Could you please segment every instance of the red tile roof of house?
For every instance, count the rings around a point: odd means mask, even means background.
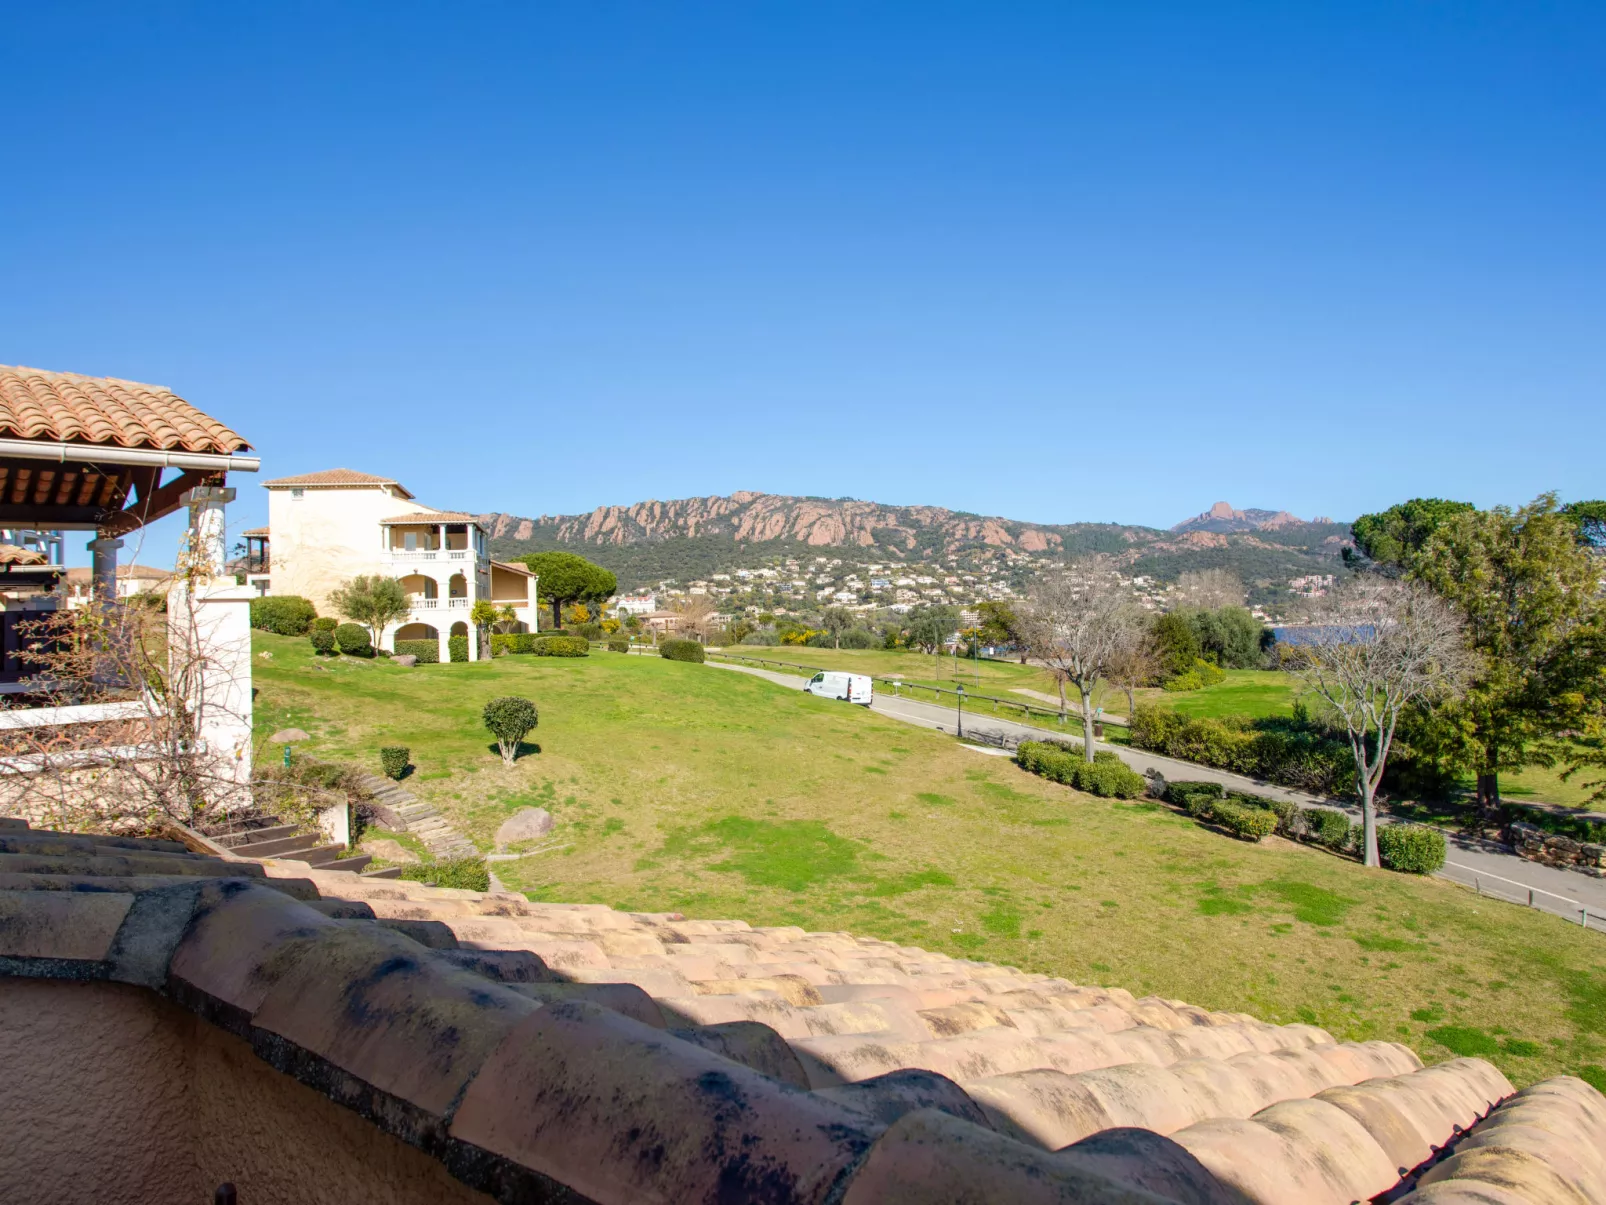
[[[393,487],[404,497],[411,499],[414,495],[393,478],[383,477],[344,468],[337,468],[265,481],[264,488],[280,488],[389,486]]]
[[[270,536],[270,527],[260,527],[247,530],[241,533],[241,538],[257,538]]]
[[[0,366],[0,437],[221,454],[251,450],[242,437],[163,386],[22,367]]]
[[[1560,1076],[1517,1093],[1492,1064],[1468,1057],[1427,1068],[1396,1042],[1339,1042],[1313,1025],[1282,1025],[850,935],[530,901],[520,895],[442,889],[270,860],[267,864],[198,856],[171,842],[37,832],[0,820],[0,976],[141,985],[246,1038],[258,1057],[439,1160],[465,1184],[507,1200],[579,1198],[599,1203],[755,1201],[816,1205],[1099,1202],[1103,1205],[1337,1205],[1384,1196],[1409,1202],[1497,1200],[1512,1205],[1606,1200],[1606,1098],[1580,1080]]]
[[[384,518],[379,521],[381,525],[429,524],[444,523],[459,524],[479,522],[479,516],[461,512],[427,510]]]

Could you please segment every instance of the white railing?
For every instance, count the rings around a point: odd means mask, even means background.
[[[437,551],[407,550],[391,549],[390,556],[393,561],[408,562],[432,561],[438,559]]]
[[[438,598],[417,597],[410,600],[410,605],[413,610],[432,610],[437,608],[439,604]]]
[[[455,597],[447,599],[447,607],[454,609],[467,609],[470,605],[470,600],[465,597]]]
[[[111,703],[72,705],[74,706],[0,710],[0,730],[15,730],[142,718],[161,710],[153,701],[131,700]]]
[[[453,560],[466,560],[469,556],[468,551],[448,551],[448,559]]]

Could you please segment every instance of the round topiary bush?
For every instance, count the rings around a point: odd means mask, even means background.
[[[343,654],[359,657],[374,657],[374,652],[367,629],[355,623],[343,623],[336,628],[333,635],[336,645]]]
[[[332,617],[316,617],[311,621],[310,630],[316,631],[318,630],[327,631],[332,633],[339,625],[339,621]]]
[[[514,764],[520,744],[528,733],[538,725],[538,713],[536,705],[528,699],[516,696],[492,698],[484,707],[482,717],[485,726],[496,739],[505,765],[510,766]]]
[[[703,646],[696,641],[685,639],[673,639],[663,642],[659,647],[660,655],[666,659],[685,662],[702,663],[706,660]]]
[[[280,635],[293,636],[305,635],[316,618],[316,609],[309,600],[296,596],[285,595],[253,598],[248,605],[251,627]]]
[[[1425,826],[1413,824],[1389,824],[1379,826],[1376,834],[1380,859],[1385,867],[1406,873],[1427,874],[1435,872],[1444,865],[1447,849],[1443,832]]]
[[[622,653],[628,653],[630,648],[630,643],[627,639],[612,638],[607,643],[607,647],[611,652]]]
[[[410,762],[410,749],[406,747],[381,747],[379,754],[382,769],[386,776],[397,781],[402,778]]]
[[[333,629],[313,627],[308,634],[310,642],[316,654],[321,655],[328,655],[335,652],[336,643]]]

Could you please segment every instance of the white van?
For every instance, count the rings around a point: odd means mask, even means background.
[[[873,699],[873,685],[871,676],[844,672],[821,672],[812,677],[803,689],[808,693],[822,697],[843,700],[869,707]]]

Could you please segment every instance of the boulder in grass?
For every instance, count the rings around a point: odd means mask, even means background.
[[[417,665],[418,659],[416,655],[412,654],[401,654],[392,658],[393,663],[397,665],[410,668]]]
[[[552,815],[543,808],[527,807],[520,809],[502,823],[495,835],[496,844],[499,849],[516,843],[538,839],[551,831],[555,823]]]

